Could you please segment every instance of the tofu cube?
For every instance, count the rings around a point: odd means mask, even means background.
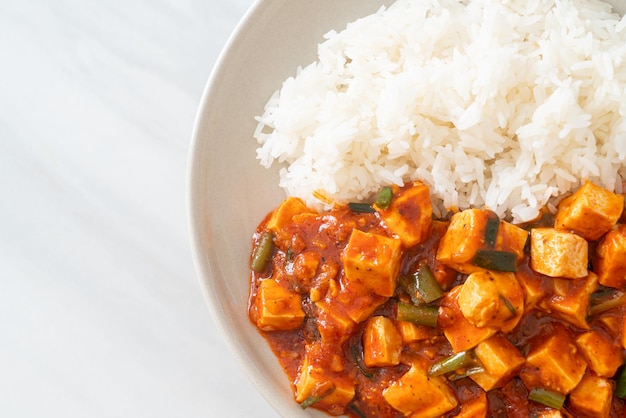
[[[546,278],[536,274],[532,270],[524,268],[525,269],[519,269],[516,273],[516,277],[524,293],[525,309],[529,311],[535,308],[548,294],[551,289],[551,279]]]
[[[528,236],[527,231],[504,221],[499,221],[495,240],[491,243],[486,241],[487,232],[490,228],[488,227],[494,214],[489,210],[469,209],[453,215],[448,228],[441,240],[437,250],[436,259],[448,266],[460,272],[468,274],[478,271],[483,271],[484,269],[473,265],[472,261],[479,250],[495,250],[509,252],[516,254],[518,262],[522,260],[524,253],[524,249]]]
[[[624,208],[624,196],[613,193],[588,181],[573,194],[562,201],[559,205],[555,220],[555,228],[565,231],[573,231],[588,240],[595,241],[614,226],[620,217]]]
[[[567,394],[573,390],[581,380],[586,370],[587,365],[569,332],[562,326],[553,325],[553,331],[541,336],[541,340],[535,343],[530,349],[519,375],[526,387],[530,389],[540,387],[558,392],[562,394]]]
[[[595,254],[593,266],[595,271],[599,278],[599,281],[602,285],[619,289],[626,290],[626,224],[619,224],[607,233],[598,244]]]
[[[595,319],[599,325],[601,325],[605,331],[607,331],[613,339],[621,344],[619,336],[622,335],[620,330],[623,325],[623,312],[611,309],[606,312],[600,313]]]
[[[530,264],[532,269],[536,272],[552,277],[556,277],[573,279],[586,277],[588,273],[588,244],[586,240],[580,236],[569,232],[559,231],[553,228],[532,228],[531,233]]]
[[[517,280],[514,273],[501,273],[490,271],[481,271],[470,274],[462,285],[458,297],[458,301],[461,312],[470,323],[477,327],[491,327],[510,330],[516,326],[524,311],[524,297],[522,289]]]
[[[410,247],[426,240],[429,236],[430,230],[432,223],[432,204],[430,198],[430,193],[428,187],[420,182],[414,182],[409,186],[401,189],[396,186],[392,186],[393,192],[393,197],[388,208],[383,209],[375,205],[373,206],[383,220],[385,224],[393,234],[399,237],[405,247]]]
[[[356,324],[346,313],[343,306],[332,299],[323,299],[315,303],[318,319],[317,324],[317,328],[320,334],[321,340],[326,343],[339,344],[343,343],[350,335]]]
[[[569,397],[569,404],[571,408],[576,414],[577,417],[586,418],[609,418],[611,409],[613,392],[613,384],[610,380],[597,376],[586,374],[580,383],[571,393]]]
[[[279,206],[273,211],[267,224],[267,228],[272,231],[277,239],[282,241],[291,239],[290,232],[285,231],[285,226],[292,222],[294,216],[304,213],[315,213],[299,198],[290,196],[283,200]]]
[[[624,360],[622,348],[613,342],[613,339],[606,333],[598,329],[595,329],[579,335],[576,339],[576,343],[580,351],[587,362],[591,370],[601,377],[605,377],[609,378],[614,376],[617,370],[622,364]]]
[[[564,320],[582,329],[589,329],[589,325],[587,320],[587,316],[590,303],[590,296],[597,290],[598,286],[597,275],[590,271],[588,277],[580,280],[560,279],[553,279],[553,295],[548,299],[541,303],[541,307],[554,316]]]
[[[466,401],[462,403],[459,413],[453,418],[487,418],[488,406],[487,393],[480,391],[477,396]]]
[[[407,372],[396,381],[392,381],[382,394],[388,404],[406,416],[410,415],[425,418],[435,418],[443,415],[457,406],[458,402],[454,392],[443,377],[439,376],[433,377],[428,376],[429,363],[421,360],[416,360]]]
[[[474,351],[484,368],[485,372],[474,374],[469,377],[473,380],[486,391],[504,386],[521,368],[525,364],[525,359],[514,345],[502,334],[497,334],[486,340],[480,343],[475,347]]]
[[[396,325],[401,335],[403,344],[410,344],[419,341],[427,340],[435,336],[437,332],[435,329],[426,326],[415,324],[411,322],[401,321],[396,321]]]
[[[257,316],[256,320],[258,328],[265,331],[288,330],[298,329],[302,326],[305,316],[304,312],[301,305],[301,295],[282,286],[275,279],[265,279],[260,282],[258,291],[255,302],[256,304]]]
[[[396,278],[400,269],[402,244],[399,239],[361,231],[354,228],[347,245],[341,255],[341,259],[344,265],[345,276],[348,280],[361,282],[366,287],[376,294],[389,297],[393,295],[396,287]]]
[[[402,349],[402,338],[393,321],[387,317],[381,316],[376,316],[369,319],[365,324],[362,339],[364,354],[364,362],[369,367],[379,367],[394,366],[400,364],[400,356]]]
[[[342,305],[344,311],[350,319],[357,323],[361,323],[372,315],[377,308],[388,300],[388,297],[383,296],[373,293],[370,289],[360,282],[347,280],[344,275],[340,280],[340,284],[336,294],[333,296],[336,302]]]
[[[317,364],[315,355],[307,352],[299,370],[295,383],[295,398],[298,403],[302,403],[310,397],[314,397],[319,398],[319,404],[332,406],[337,409],[337,415],[344,410],[354,397],[355,393],[355,389],[354,385],[350,379],[340,373],[335,373],[329,368],[323,367]]]
[[[471,324],[465,317],[461,311],[459,305],[458,298],[462,285],[459,285],[450,290],[443,298],[440,306],[439,325],[442,329],[445,336],[450,343],[455,353],[456,352],[464,351],[474,347],[479,343],[494,335],[499,329],[491,327],[477,327]]]

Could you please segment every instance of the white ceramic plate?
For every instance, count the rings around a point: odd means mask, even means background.
[[[248,265],[252,233],[260,220],[286,196],[278,186],[278,170],[267,170],[261,167],[256,159],[256,142],[252,137],[256,124],[254,117],[262,113],[265,102],[287,77],[294,75],[297,65],[306,65],[316,59],[316,49],[324,34],[331,29],[342,30],[348,22],[374,12],[382,5],[393,1],[371,0],[261,0],[256,2],[239,25],[223,52],[206,87],[197,117],[190,154],[189,189],[190,223],[195,264],[208,305],[215,320],[236,356],[255,385],[277,412],[286,417],[320,417],[325,415],[313,410],[303,411],[295,402],[287,379],[274,356],[247,318],[248,286]],[[611,0],[620,13],[626,12],[626,0]]]

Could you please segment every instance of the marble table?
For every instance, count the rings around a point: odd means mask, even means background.
[[[205,84],[222,46],[253,0],[82,0],[1,0],[0,11],[0,417],[112,418],[117,417],[277,417],[251,385],[216,329],[204,301],[192,262],[187,222],[186,193],[187,159],[195,113]]]

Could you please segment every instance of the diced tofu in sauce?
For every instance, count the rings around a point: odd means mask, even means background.
[[[567,408],[578,417],[612,417],[611,413],[626,413],[626,403],[613,397],[616,375],[626,357],[626,307],[622,304],[610,307],[608,312],[594,313],[593,296],[612,287],[619,302],[620,291],[626,291],[626,225],[617,223],[624,206],[624,198],[587,183],[559,205],[555,224],[520,227],[501,220],[490,210],[471,209],[455,213],[450,220],[433,220],[429,191],[423,183],[415,182],[401,188],[394,186],[392,203],[385,210],[374,205],[375,213],[360,216],[340,214],[324,217],[306,207],[299,198],[287,198],[267,219],[264,227],[273,232],[278,249],[272,266],[260,276],[250,307],[250,317],[275,345],[290,369],[297,402],[338,415],[366,408],[352,416],[371,416],[366,402],[373,402],[388,417],[488,417],[493,412],[489,394],[519,385],[523,390],[546,389],[567,396]],[[436,326],[398,320],[393,307],[398,303],[425,304],[412,298],[397,277],[407,274],[407,268],[425,263],[436,268],[435,278],[443,288],[443,296],[429,303],[439,309]],[[467,352],[476,358],[477,370],[465,374],[472,396],[462,395],[463,387],[453,381],[469,369],[465,368],[446,375],[430,375],[430,365],[451,353]],[[510,254],[515,259],[511,271],[498,271],[476,264],[477,254],[484,251]],[[530,410],[535,417],[570,416],[555,409],[543,407]],[[314,225],[304,235],[294,234],[299,224]],[[278,334],[301,333],[285,345]],[[347,221],[335,232],[341,217]],[[314,236],[315,230],[324,231],[325,236]]]
[[[503,334],[497,334],[478,344],[474,351],[485,370],[486,371],[469,376],[473,380],[486,391],[504,386],[521,368],[525,362],[525,359],[517,348],[511,343],[506,338]]]
[[[492,240],[488,237],[494,214],[489,210],[469,209],[452,215],[449,227],[440,242],[436,256],[438,260],[460,272],[468,274],[484,269],[472,263],[479,250],[494,250],[512,253],[516,256],[517,263],[522,261],[524,254],[524,249],[528,236],[528,232],[507,222],[496,220],[494,229],[495,235]]]
[[[589,374],[586,374],[579,384],[572,392],[569,397],[569,403],[576,416],[582,418],[608,418],[610,414],[614,385],[610,380]]]
[[[273,232],[279,239],[288,240],[291,238],[290,233],[284,227],[293,221],[294,216],[305,213],[313,213],[313,211],[309,209],[301,199],[294,197],[287,197],[273,212],[267,224],[267,229]]]
[[[559,205],[555,221],[555,228],[565,231],[573,231],[588,240],[596,240],[611,229],[617,222],[624,208],[624,196],[613,193],[590,182],[586,182],[576,192],[562,201]]]
[[[280,285],[272,278],[261,281],[257,299],[257,313],[258,311],[257,326],[263,330],[290,330],[299,328],[302,324],[304,320],[305,314],[301,306],[301,296],[298,294]]]
[[[366,322],[363,332],[363,342],[364,362],[369,367],[376,367],[395,366],[400,363],[400,357],[402,349],[402,337],[395,326],[393,320],[383,316],[374,316]]]
[[[615,227],[607,232],[597,246],[595,254],[594,267],[596,274],[598,275],[600,284],[610,287],[620,289],[626,291],[626,224],[615,225]]]
[[[580,236],[573,233],[560,231],[553,228],[535,228],[531,230],[531,247],[530,251],[531,267],[536,272],[552,277],[566,278],[575,279],[587,276],[588,272],[587,268],[589,260],[588,255],[588,242]]]
[[[444,378],[440,377],[428,377],[428,364],[423,361],[415,361],[411,366],[408,372],[403,375],[398,381],[393,382],[382,392],[383,396],[388,403],[406,416],[429,418],[434,418],[439,417],[451,410],[458,404],[455,394],[449,386]]]
[[[523,292],[514,274],[489,271],[480,271],[469,275],[459,291],[458,300],[460,309],[466,319],[476,327],[490,327],[508,331],[516,326],[523,314],[524,308],[524,299]]]
[[[385,296],[392,296],[395,291],[397,276],[400,268],[401,258],[401,241],[395,238],[364,232],[354,229],[347,245],[342,255],[342,260],[346,278],[351,281],[358,281],[378,295]]]
[[[450,290],[443,298],[440,308],[440,316],[444,319],[439,323],[445,336],[450,344],[454,352],[461,352],[473,348],[479,343],[489,338],[499,330],[493,327],[477,327],[467,320],[460,309],[458,298],[463,285],[459,285]]]
[[[576,339],[576,343],[582,354],[586,360],[591,370],[597,375],[601,377],[613,377],[624,361],[624,354],[622,348],[605,332],[599,329],[594,329],[579,335]]]
[[[488,401],[486,392],[480,392],[479,395],[467,401],[462,404],[459,412],[454,418],[488,418]]]
[[[411,186],[401,189],[393,185],[393,198],[388,208],[380,208],[375,205],[374,206],[378,213],[392,233],[400,239],[405,247],[410,247],[428,239],[432,222],[432,207],[429,190],[427,186],[420,182],[414,182]]]
[[[403,344],[410,344],[419,341],[427,340],[433,338],[436,334],[435,330],[429,327],[412,323],[413,322],[401,321],[397,321],[396,324],[402,338]]]
[[[355,388],[353,382],[346,376],[341,373],[336,373],[330,368],[319,362],[318,352],[320,349],[320,345],[312,345],[310,350],[308,350],[302,363],[298,377],[295,383],[295,398],[297,402],[301,403],[312,397],[322,404],[329,405],[339,411],[345,408],[355,396]]]
[[[581,329],[585,330],[590,328],[588,321],[588,313],[590,305],[590,296],[597,290],[598,286],[597,276],[591,271],[586,278],[573,281],[568,279],[553,279],[553,292],[552,296],[546,299],[540,304],[542,308],[556,317],[564,320],[572,324]]]
[[[526,361],[520,373],[521,378],[527,388],[545,388],[563,394],[568,394],[578,385],[587,369],[587,365],[570,334],[562,327],[555,327],[554,331],[545,336],[532,347],[526,357]]]

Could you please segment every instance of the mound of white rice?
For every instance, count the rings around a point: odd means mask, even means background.
[[[613,13],[609,4],[593,0],[399,0],[388,8],[349,24],[344,31],[328,33],[318,48],[318,59],[287,80],[268,102],[255,133],[260,163],[268,167],[276,160],[282,164],[280,186],[319,209],[326,205],[317,198],[321,195],[340,203],[368,199],[384,185],[420,179],[430,186],[435,201],[441,201],[441,208],[487,207],[514,221],[531,220],[551,198],[573,190],[586,178],[615,192],[622,192],[626,152],[626,20]]]

